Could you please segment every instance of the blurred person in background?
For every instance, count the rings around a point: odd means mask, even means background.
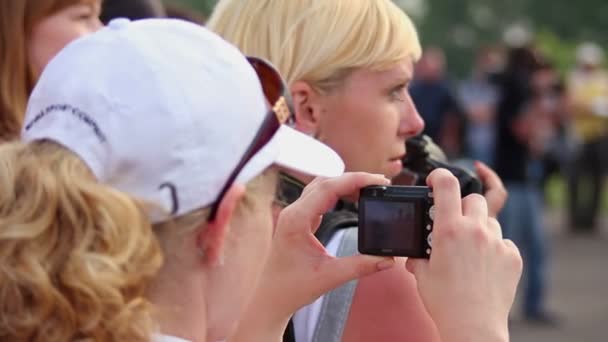
[[[408,86],[414,75],[414,64],[422,52],[412,20],[389,0],[303,0],[293,1],[271,0],[219,1],[207,25],[246,54],[266,59],[276,65],[288,82],[295,105],[295,128],[329,145],[344,159],[347,171],[360,171],[376,173],[391,178],[401,173],[406,139],[421,133],[424,123],[410,97]],[[418,293],[416,279],[403,267],[404,259],[398,259],[401,266],[351,283],[327,294],[294,316],[295,341],[440,341],[440,336]],[[333,255],[357,255],[357,226],[351,225],[336,232],[324,243]],[[488,206],[492,216],[500,209],[506,195],[497,177],[487,168],[480,171],[484,180],[492,179],[487,187],[497,194]],[[291,180],[302,188],[307,179]],[[355,207],[347,201],[339,201],[344,208]]]
[[[505,237],[512,239],[521,250],[524,263],[523,294],[523,314],[525,319],[532,323],[551,325],[556,323],[556,316],[547,311],[545,300],[546,296],[547,259],[546,242],[542,220],[542,197],[540,193],[538,174],[538,160],[552,132],[548,111],[557,103],[553,97],[545,97],[541,90],[552,74],[543,68],[543,60],[531,46],[509,48],[505,69],[499,77],[499,98],[497,113],[496,171],[505,183],[509,196],[504,209],[499,216]]]
[[[460,84],[458,95],[467,116],[466,130],[464,141],[464,153],[467,158],[479,160],[490,166],[494,165],[494,160],[496,133],[496,107],[498,100],[498,93],[495,81],[496,76],[501,70],[503,62],[501,52],[495,48],[485,47],[478,52],[472,72],[471,77]]]
[[[570,225],[572,232],[592,232],[596,230],[596,223],[603,191],[607,157],[605,152],[608,145],[608,73],[602,67],[604,56],[602,49],[596,43],[584,43],[577,49],[577,67],[570,73],[567,83],[567,87],[572,106],[571,110],[573,129],[576,141],[575,154],[570,165],[569,184],[569,205]]]
[[[98,30],[102,25],[99,19],[101,0],[22,0],[18,1],[0,1],[0,142],[8,141],[17,137],[20,131],[28,97],[45,66],[62,48],[75,39]]]
[[[166,17],[166,11],[162,0],[103,0],[103,3],[101,15],[101,20],[105,25],[115,18],[127,18],[131,20],[150,18],[159,18]]]
[[[534,75],[532,79],[533,104],[532,109],[535,114],[534,129],[538,131],[539,146],[535,149],[538,153],[534,154],[536,166],[531,171],[538,181],[542,194],[546,194],[546,187],[551,177],[557,175],[567,176],[566,171],[572,156],[572,146],[569,132],[570,114],[570,101],[565,88],[565,84],[551,61],[546,61],[540,65],[539,69]]]
[[[415,67],[414,79],[409,89],[413,101],[425,122],[424,133],[433,139],[444,151],[449,158],[460,157],[463,151],[463,140],[465,117],[457,97],[448,81],[446,73],[446,63],[444,51],[437,47],[429,47],[424,50],[422,55]]]

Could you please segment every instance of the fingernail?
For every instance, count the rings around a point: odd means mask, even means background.
[[[380,270],[385,270],[391,268],[395,265],[395,263],[394,259],[386,259],[382,261],[380,261],[377,265],[377,269]]]
[[[373,175],[380,178],[383,178],[383,183],[386,184],[390,184],[391,182],[391,180],[387,178],[386,177],[385,175],[381,174],[371,174]]]

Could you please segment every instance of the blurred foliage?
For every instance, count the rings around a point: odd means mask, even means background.
[[[544,55],[549,56],[552,61],[564,77],[569,70],[570,70],[575,63],[575,54],[577,46],[576,40],[568,41],[560,38],[554,31],[544,30],[539,32],[536,36],[537,45],[539,49]]]
[[[581,0],[574,2],[567,0],[513,0],[509,1],[489,0],[460,0],[454,1],[426,0],[428,9],[425,16],[416,18],[424,45],[438,45],[446,50],[450,64],[450,69],[461,75],[465,72],[470,65],[475,49],[481,46],[502,44],[504,31],[515,24],[533,32],[537,44],[546,55],[551,58],[562,71],[569,69],[573,61],[575,48],[581,41],[595,41],[606,47],[608,37],[604,34],[608,28],[608,22],[602,19],[608,15],[608,2],[601,0]]]
[[[608,2],[604,0],[581,0],[574,2],[569,0],[394,0],[399,5],[403,7],[413,18],[418,26],[422,41],[425,46],[431,45],[440,46],[445,49],[448,58],[450,70],[458,76],[466,76],[476,50],[480,47],[502,44],[504,31],[511,26],[518,25],[533,31],[538,45],[556,64],[563,71],[569,69],[573,61],[575,48],[581,41],[594,41],[605,47],[608,43],[608,20],[602,20],[608,17]],[[185,4],[207,15],[211,12],[216,0],[164,0]]]
[[[186,6],[195,10],[201,13],[206,17],[210,14],[214,6],[217,1],[215,0],[162,0],[166,3],[174,3],[182,6]]]

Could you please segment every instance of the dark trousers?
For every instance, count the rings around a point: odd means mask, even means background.
[[[595,230],[596,221],[600,208],[602,194],[604,187],[604,175],[608,151],[606,151],[607,143],[607,138],[600,138],[583,144],[574,156],[572,165],[570,165],[569,180],[569,189],[568,193],[570,222],[571,229],[578,232]]]
[[[524,264],[524,270],[521,284],[523,292],[523,306],[524,315],[531,316],[541,315],[546,312],[545,304],[546,290],[547,253],[546,249],[547,244],[542,221],[542,214],[543,210],[540,192],[536,185],[517,182],[506,182],[505,186],[510,194],[505,205],[498,218],[502,227],[504,237],[512,240],[520,250]]]

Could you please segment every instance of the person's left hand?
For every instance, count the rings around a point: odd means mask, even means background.
[[[496,218],[504,206],[508,197],[508,193],[502,181],[495,171],[482,162],[476,160],[475,165],[476,171],[485,189],[484,198],[485,196],[488,206],[488,213],[490,217]]]

